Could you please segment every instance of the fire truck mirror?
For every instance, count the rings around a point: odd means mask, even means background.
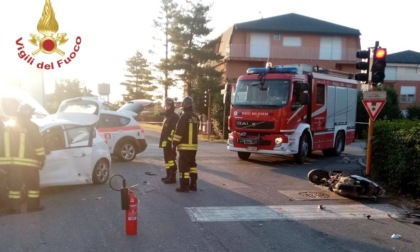
[[[301,93],[299,97],[299,101],[301,105],[307,105],[309,102],[309,94],[307,93]]]
[[[301,81],[295,81],[293,82],[294,86],[294,89],[297,90],[301,91],[301,92],[309,90],[309,84],[307,83],[305,83]]]

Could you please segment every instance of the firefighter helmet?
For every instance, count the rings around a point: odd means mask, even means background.
[[[25,118],[30,119],[32,116],[35,110],[33,107],[28,104],[25,103],[20,105],[17,110],[17,117],[21,118]]]
[[[165,106],[170,106],[171,108],[175,108],[175,104],[173,99],[168,97],[168,98],[165,99]]]
[[[184,98],[182,102],[182,108],[188,108],[193,106],[193,99],[189,96],[188,96]]]

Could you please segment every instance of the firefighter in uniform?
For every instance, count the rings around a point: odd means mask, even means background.
[[[178,162],[179,170],[180,187],[175,189],[178,192],[182,192],[197,191],[197,180],[198,176],[197,172],[196,155],[198,147],[198,128],[199,124],[198,117],[193,112],[193,101],[191,97],[188,96],[183,99],[182,106],[183,112],[178,121],[173,139],[173,148],[178,150],[179,154]]]
[[[45,150],[43,146],[43,142],[37,125],[30,120],[34,110],[29,104],[23,104],[19,106],[16,117],[16,123],[6,127],[3,138],[4,150],[4,154],[1,160],[8,164],[9,168],[9,192],[8,196],[9,200],[9,213],[21,213],[22,196],[22,190],[24,186],[26,194],[27,212],[39,211],[43,209],[40,203],[40,186],[39,169],[42,169],[45,161]]]
[[[175,129],[179,116],[175,112],[175,105],[174,100],[170,98],[165,98],[165,113],[164,111],[165,118],[163,124],[159,143],[159,147],[164,149],[163,150],[164,159],[165,163],[166,177],[160,179],[166,184],[171,184],[176,183],[176,174],[177,170],[176,157],[176,151],[172,147],[172,142],[173,136]]]

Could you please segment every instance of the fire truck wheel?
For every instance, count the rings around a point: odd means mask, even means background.
[[[248,160],[251,154],[252,153],[246,152],[237,152],[238,156],[241,160]]]
[[[300,138],[299,145],[298,153],[294,155],[294,161],[298,164],[303,164],[306,157],[307,156],[309,155],[310,151],[310,147],[308,134],[305,131]]]
[[[102,159],[98,161],[95,166],[92,175],[92,180],[94,184],[104,184],[108,179],[110,170],[109,172],[110,164],[109,166],[109,162],[106,159]]]
[[[342,131],[341,131],[337,134],[334,147],[331,154],[334,156],[340,156],[342,152],[344,149],[345,143],[345,139],[344,135]]]

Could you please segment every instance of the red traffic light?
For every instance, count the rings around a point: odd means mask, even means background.
[[[374,58],[380,60],[378,59],[382,59],[386,58],[387,54],[387,50],[384,48],[377,48],[375,51],[375,53]]]
[[[386,61],[387,52],[385,48],[376,48],[374,52],[374,57],[372,66],[371,70],[372,76],[372,83],[375,87],[378,84],[383,82],[385,77],[385,73]]]

